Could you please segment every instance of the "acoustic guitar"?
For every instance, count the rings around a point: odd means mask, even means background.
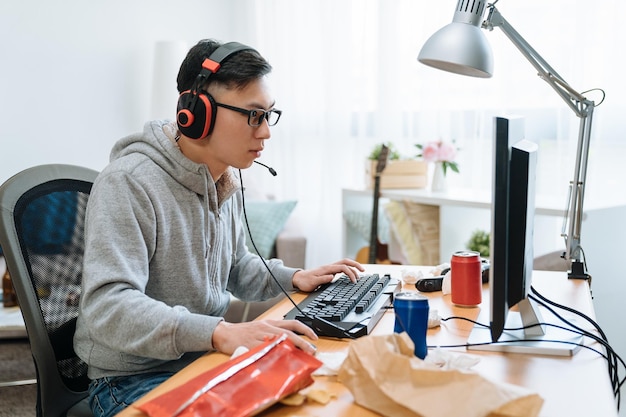
[[[369,246],[361,248],[356,255],[356,261],[360,263],[377,264],[389,264],[393,263],[388,258],[388,245],[381,243],[378,238],[378,211],[380,192],[380,177],[382,172],[386,166],[389,153],[389,148],[383,144],[377,161],[374,179],[373,206],[372,215]]]

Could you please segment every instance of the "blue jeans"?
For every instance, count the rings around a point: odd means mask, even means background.
[[[106,377],[94,380],[90,383],[89,390],[89,403],[95,417],[112,417],[121,411],[174,374],[170,372],[159,372],[117,377]]]

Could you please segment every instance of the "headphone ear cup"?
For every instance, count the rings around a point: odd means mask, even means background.
[[[211,95],[203,93],[195,94],[189,90],[182,92],[178,101],[176,121],[179,129],[183,135],[192,139],[201,139],[206,137],[212,133],[216,115],[216,108],[214,99]]]

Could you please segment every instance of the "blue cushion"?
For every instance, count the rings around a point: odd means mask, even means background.
[[[45,195],[30,202],[23,211],[19,228],[23,244],[32,252],[42,254],[50,254],[63,253],[65,245],[69,244],[72,240],[76,221],[78,194],[73,191],[61,191]],[[0,255],[4,254],[0,247]]]
[[[283,201],[279,202],[273,201],[246,201],[245,206],[246,213],[253,241],[256,246],[259,255],[265,258],[269,258],[272,254],[276,239],[278,235],[284,227],[289,217],[296,205],[297,201]],[[256,252],[250,240],[250,236],[246,228],[246,233],[247,245],[251,252]]]

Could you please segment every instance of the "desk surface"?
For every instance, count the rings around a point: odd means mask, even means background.
[[[27,335],[24,320],[19,307],[3,307],[0,301],[0,339],[11,338],[25,338]]]
[[[465,348],[451,348],[449,349],[480,357],[480,362],[472,369],[496,381],[501,381],[524,386],[540,394],[545,400],[540,416],[617,416],[616,407],[608,374],[606,361],[597,354],[584,348],[572,357],[565,358],[506,353],[480,352],[466,352]],[[379,415],[354,404],[352,394],[333,377],[316,377],[314,387],[328,390],[337,396],[326,406],[308,403],[299,407],[277,405],[264,412],[262,416],[348,416],[357,415],[366,417]],[[570,306],[594,318],[593,307],[587,282],[580,280],[568,280],[565,273],[536,271],[533,277],[533,285],[543,295],[556,302]],[[139,403],[154,397],[182,384],[210,368],[228,359],[226,355],[215,353],[203,356],[144,397]],[[431,309],[436,309],[443,318],[455,315],[460,315],[488,323],[488,289],[484,287],[483,302],[478,308],[462,308],[451,305],[450,296],[442,296],[440,292],[428,294]],[[473,325],[459,320],[451,320],[428,332],[428,346],[438,346],[464,344]],[[430,268],[390,265],[367,265],[368,272],[389,273],[399,279],[403,269],[422,269],[426,274]],[[349,341],[320,338],[316,343],[320,351],[339,351],[347,349]],[[281,318],[292,306],[286,301],[278,304],[259,318]],[[374,330],[374,334],[384,334],[393,330],[393,316],[389,311]],[[130,406],[117,417],[144,417],[143,413]],[[599,350],[600,345],[586,339],[585,343]],[[552,322],[551,314],[545,313],[544,320]],[[299,301],[305,296],[297,293],[294,298]]]

